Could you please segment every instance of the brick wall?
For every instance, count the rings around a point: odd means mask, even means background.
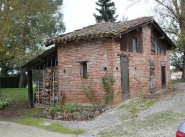
[[[169,87],[170,83],[170,73],[169,50],[166,51],[166,55],[151,55],[151,28],[148,26],[144,26],[142,30],[143,46],[143,51],[142,53],[132,52],[126,52],[120,51],[120,44],[118,43],[114,43],[113,45],[114,49],[114,53],[116,60],[114,66],[120,66],[120,57],[116,55],[121,54],[128,55],[129,57],[129,87],[130,97],[139,96],[137,95],[145,94],[149,94],[150,92],[150,65],[149,61],[151,61],[155,62],[155,87],[157,91],[162,89],[161,78],[161,62],[165,62],[166,66],[166,86]],[[121,93],[120,80],[121,75],[120,71],[114,71],[114,76],[118,78],[118,79],[115,84],[116,89],[120,91]],[[115,98],[115,103],[119,102],[122,100],[120,98],[121,94],[117,94],[118,98]]]
[[[169,49],[166,53],[166,56],[162,55],[151,55],[151,30],[149,26],[144,26],[142,30],[143,36],[143,53],[129,52],[124,52],[120,51],[120,43],[116,42],[112,39],[97,39],[75,42],[64,45],[58,45],[58,78],[59,92],[64,91],[65,93],[65,103],[78,103],[85,104],[90,102],[87,98],[82,91],[84,81],[88,83],[93,89],[95,93],[96,99],[102,103],[104,102],[104,93],[102,83],[102,77],[107,73],[112,74],[115,80],[114,87],[114,98],[113,103],[116,104],[122,102],[121,77],[120,60],[120,56],[117,54],[122,54],[129,55],[129,90],[131,97],[136,96],[141,94],[150,93],[150,65],[149,61],[155,62],[155,86],[157,90],[160,90],[162,86],[161,83],[161,61],[165,62],[166,66],[166,77],[167,87],[169,86],[170,82],[169,54]],[[89,77],[87,80],[83,79],[80,75],[80,69],[81,67],[79,61],[88,61],[87,65],[87,69]],[[106,66],[107,71],[103,70]]]
[[[98,101],[103,101],[104,94],[103,90],[102,81],[102,77],[107,73],[112,74],[113,70],[112,65],[113,67],[112,46],[111,41],[106,39],[99,39],[101,40],[96,40],[82,41],[65,45],[60,46],[59,44],[58,49],[58,59],[59,77],[58,81],[59,85],[59,92],[64,91],[65,93],[65,98],[64,102],[69,103],[73,103],[75,102],[83,104],[86,103],[90,103],[88,99],[84,94],[82,91],[84,86],[83,82],[84,83],[89,84],[93,89],[95,91],[95,95]],[[87,72],[89,76],[87,80],[81,77],[80,72],[80,61],[88,61],[87,64]],[[104,70],[104,67],[107,67],[107,71]]]

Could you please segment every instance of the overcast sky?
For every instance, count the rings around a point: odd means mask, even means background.
[[[95,3],[98,0],[64,0],[63,6],[64,22],[66,26],[66,30],[65,33],[73,31],[77,29],[80,29],[86,26],[91,25],[96,23],[94,18],[93,13],[97,13],[95,9],[97,7]],[[143,16],[152,16],[153,14],[152,10],[151,9],[152,6],[147,3],[144,2],[146,1],[140,2],[140,3],[130,7],[129,8],[130,2],[127,1],[129,0],[112,0],[115,4],[116,9],[116,14],[118,14],[118,16],[117,21],[118,21],[122,20],[123,16],[129,18],[127,19],[131,19]]]

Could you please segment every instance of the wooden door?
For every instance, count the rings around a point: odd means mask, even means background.
[[[165,66],[161,66],[161,79],[162,85],[162,89],[165,89],[166,87],[166,75]]]
[[[155,71],[154,66],[150,66],[150,90],[151,92],[155,92],[155,72],[154,74]]]
[[[123,56],[120,58],[121,62],[121,84],[122,90],[123,100],[129,99],[128,98],[130,94],[129,93],[129,69],[128,71],[129,63],[128,65],[129,61],[128,63],[128,57]]]

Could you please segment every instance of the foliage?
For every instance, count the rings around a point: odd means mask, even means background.
[[[99,100],[96,96],[95,92],[96,94],[96,92],[93,88],[93,82],[90,76],[89,77],[88,79],[82,79],[82,84],[81,89],[84,94],[94,106],[99,106],[100,101]]]
[[[174,52],[173,53],[170,58],[171,62],[171,66],[174,66],[174,71],[182,71],[183,69],[183,59],[182,55],[183,57],[182,53]]]
[[[120,109],[127,110],[129,113],[122,116],[123,121],[124,120],[127,120],[134,117],[138,115],[138,114],[141,110],[145,110],[154,105],[158,100],[156,99],[147,99],[141,98],[138,98],[131,100],[129,103],[121,105],[119,108]]]
[[[174,84],[183,83],[185,82],[185,79],[178,79],[176,80],[171,80],[171,84],[176,85]]]
[[[72,112],[76,111],[80,109],[80,106],[76,104],[67,104],[65,105],[58,105],[49,107],[49,112],[56,111],[54,112],[59,111],[63,111]]]
[[[12,99],[8,97],[4,96],[0,96],[0,110],[3,109],[3,108],[11,103],[12,103]]]
[[[2,96],[7,96],[5,97],[11,98],[12,101],[27,101],[28,99],[28,95],[27,88],[5,88],[1,89],[1,92]]]
[[[64,32],[65,29],[63,21],[63,15],[61,12],[61,6],[63,2],[62,0],[29,0],[25,1],[21,0],[5,0],[0,2],[0,13],[2,20],[0,20],[0,29],[0,36],[1,37],[0,44],[0,50],[3,49],[0,53],[1,58],[0,61],[0,67],[3,66],[14,67],[18,67],[21,73],[20,82],[20,87],[23,87],[24,83],[25,75],[25,71],[20,67],[24,64],[29,60],[39,54],[43,51],[42,43],[44,38],[52,37],[57,35],[60,33]]]
[[[115,81],[112,75],[108,74],[107,74],[103,76],[102,79],[103,86],[105,94],[104,99],[105,97],[105,104],[107,104],[113,99],[113,95],[114,91],[113,85]]]
[[[95,13],[93,14],[96,20],[96,22],[104,22],[102,21],[107,22],[113,22],[117,20],[115,19],[119,16],[114,14],[116,13],[116,10],[114,2],[111,2],[111,0],[98,0],[98,2],[96,2],[96,5],[100,7],[95,9],[99,12],[100,15],[95,14]]]
[[[18,88],[19,84],[19,76],[12,76],[14,77],[10,76],[3,77],[5,76],[1,77],[0,75],[0,78],[1,88]]]
[[[20,111],[20,117],[23,118],[33,118],[37,117],[37,118],[42,116],[42,111],[44,110],[37,108],[28,108],[30,109],[25,109],[22,111]]]
[[[22,119],[16,120],[16,122],[22,124],[30,126],[32,126],[44,129],[51,131],[58,132],[66,134],[80,134],[85,132],[83,130],[73,129],[66,128],[61,124],[51,123],[47,123],[43,120],[39,119],[30,119],[26,118],[28,119]]]

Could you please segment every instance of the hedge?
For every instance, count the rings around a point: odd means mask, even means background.
[[[0,84],[1,88],[18,88],[19,87],[19,83],[20,77],[18,76],[10,76],[12,77],[8,76],[6,77],[0,77]]]

